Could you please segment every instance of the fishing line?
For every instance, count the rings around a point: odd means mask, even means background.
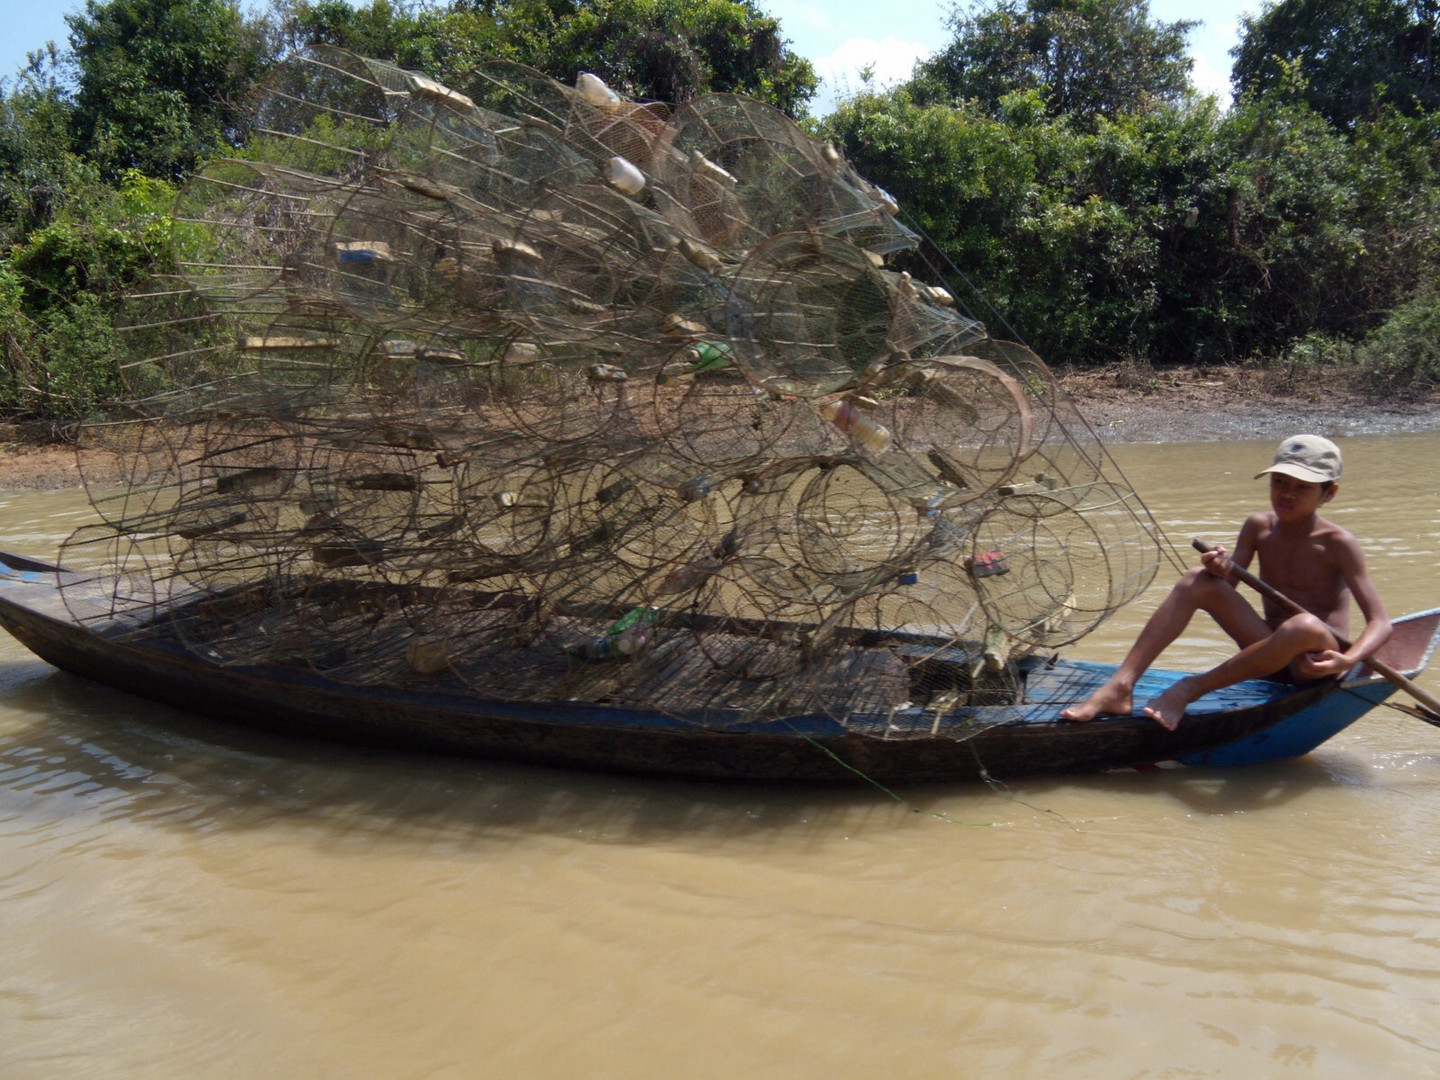
[[[842,768],[853,774],[912,812],[961,826],[979,828],[995,828],[1002,827],[1000,822],[977,823],[964,821],[942,812],[923,809],[863,771],[847,762],[834,751],[820,743],[812,736],[798,730],[786,719],[785,725]],[[1050,817],[1074,828],[1073,824],[1057,812],[1037,807],[1016,795],[1004,782],[992,776],[971,747],[972,754],[979,769],[978,777],[993,792],[1038,814]]]

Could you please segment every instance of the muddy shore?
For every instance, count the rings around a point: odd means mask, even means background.
[[[1101,440],[1108,443],[1278,439],[1289,433],[1308,431],[1338,439],[1360,435],[1378,435],[1440,430],[1440,394],[1404,399],[1371,398],[1342,387],[1288,385],[1271,374],[1240,369],[1185,369],[1139,375],[1122,370],[1092,371],[1062,375],[1062,381]]]
[[[1288,386],[1246,370],[1185,369],[1148,372],[1113,370],[1060,373],[1062,383],[1076,401],[1084,418],[1104,443],[1130,443],[1278,438],[1290,432],[1309,431],[1335,438],[1440,430],[1440,393],[1425,399],[1389,400],[1369,398],[1342,389]],[[0,490],[49,490],[81,486],[82,478],[74,446],[36,442],[18,427],[0,425]],[[92,482],[108,480],[87,466]]]

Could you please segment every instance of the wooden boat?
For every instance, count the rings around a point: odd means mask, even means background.
[[[1172,733],[1145,717],[1107,717],[1081,725],[1057,720],[1059,709],[1085,698],[1113,667],[1058,658],[1031,658],[1021,667],[1022,691],[1018,704],[907,708],[842,718],[821,714],[717,724],[716,718],[583,702],[491,700],[440,681],[407,686],[357,686],[297,665],[213,663],[171,631],[184,612],[154,610],[150,603],[114,604],[107,618],[80,623],[63,602],[62,588],[84,583],[86,576],[22,556],[0,553],[0,624],[34,653],[60,669],[205,716],[286,734],[371,745],[624,772],[749,781],[944,781],[1090,772],[1167,763],[1212,766],[1273,761],[1305,754],[1370,711],[1396,691],[1392,683],[1359,669],[1343,680],[1298,687],[1266,679],[1245,682],[1200,699]],[[1440,608],[1400,618],[1380,659],[1411,677],[1426,667],[1440,637]],[[1137,699],[1151,697],[1184,673],[1155,670],[1137,688]]]

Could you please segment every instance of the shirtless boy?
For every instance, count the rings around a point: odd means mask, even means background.
[[[1240,647],[1240,651],[1206,673],[1187,676],[1144,705],[1141,712],[1173,731],[1189,705],[1206,693],[1247,679],[1279,675],[1299,683],[1340,676],[1375,652],[1390,636],[1390,623],[1369,576],[1358,543],[1348,531],[1318,516],[1318,509],[1335,497],[1342,469],[1341,454],[1333,442],[1315,435],[1297,435],[1281,442],[1272,466],[1255,477],[1269,476],[1271,510],[1255,513],[1244,522],[1231,557],[1220,546],[1202,555],[1202,566],[1186,572],[1148,621],[1124,661],[1106,683],[1081,704],[1060,711],[1062,719],[1085,722],[1101,715],[1132,715],[1132,688],[1158,655],[1182,633],[1197,610],[1204,610]],[[1234,566],[1246,569],[1258,554],[1261,577],[1311,614],[1291,614],[1266,598],[1263,618],[1236,589],[1229,573]],[[1364,630],[1352,643],[1347,644],[1352,600],[1365,618]]]

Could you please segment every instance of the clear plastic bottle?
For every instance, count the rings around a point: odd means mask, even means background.
[[[860,444],[873,451],[882,451],[889,446],[892,438],[889,430],[875,421],[848,399],[841,398],[825,403],[819,407],[818,412],[826,420]]]

